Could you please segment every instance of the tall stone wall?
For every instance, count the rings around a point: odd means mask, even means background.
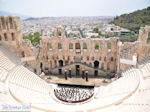
[[[27,60],[26,63],[29,67],[35,70],[38,75],[42,72],[51,72],[52,70],[59,72],[58,71],[53,69],[57,68],[57,67],[66,65],[70,64],[72,65],[69,67],[62,70],[68,69],[72,66],[76,66],[71,63],[79,63],[84,64],[90,67],[91,68],[85,67],[92,75],[93,71],[94,70],[99,69],[97,72],[101,74],[103,72],[98,72],[100,71],[112,73],[120,73],[125,70],[132,66],[127,64],[120,63],[120,59],[123,59],[132,60],[134,55],[135,56],[137,57],[137,62],[139,62],[146,58],[150,56],[150,45],[148,42],[147,44],[148,35],[150,31],[150,26],[146,26],[141,28],[139,32],[139,37],[137,41],[133,42],[127,42],[120,44],[119,38],[111,38],[107,39],[103,38],[94,38],[96,39],[88,38],[66,38],[65,36],[64,29],[61,27],[56,28],[55,35],[55,36],[50,38],[46,37],[42,37],[42,39],[39,46],[33,46],[29,40],[23,40],[22,35],[22,30],[20,20],[20,18],[15,16],[0,16],[0,44],[4,44],[6,46],[12,51],[20,56],[20,58],[25,57],[30,57],[34,56],[37,58],[34,60]],[[74,71],[75,71],[76,67],[73,67]],[[90,69],[93,67],[93,70]],[[83,69],[83,65],[82,68],[79,69]]]
[[[16,16],[1,16],[0,19],[0,43],[2,43],[9,47],[11,50],[11,47],[16,48],[20,47],[22,40],[22,31],[21,27],[20,18]]]

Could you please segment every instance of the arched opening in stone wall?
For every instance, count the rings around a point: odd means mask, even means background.
[[[12,19],[13,18],[9,17],[10,29],[13,29],[13,24]]]
[[[111,50],[111,43],[109,43],[111,42],[107,43],[107,50]]]
[[[95,43],[95,47],[94,45],[95,50],[98,50],[99,48],[99,43]]]
[[[99,66],[99,61],[95,60],[97,61],[94,61],[94,68],[98,68]]]
[[[51,49],[52,49],[52,44],[51,43],[47,43],[48,48]]]
[[[3,29],[6,29],[4,17],[2,17],[1,20]]]
[[[87,44],[85,43],[83,43],[83,49],[87,49]]]
[[[59,29],[58,32],[58,36],[62,36],[62,33]]]
[[[63,65],[63,60],[59,60],[59,67],[62,67]]]
[[[14,33],[11,33],[12,39],[13,42],[15,39]]]
[[[40,67],[42,70],[43,66],[42,61],[40,64]]]
[[[62,44],[60,43],[58,43],[58,49],[62,49]]]
[[[148,33],[147,44],[150,44],[150,32]]]
[[[0,34],[0,41],[2,41],[2,38]]]
[[[71,42],[69,45],[69,49],[73,49],[73,44]]]
[[[21,53],[22,57],[25,57],[25,55],[24,51]]]
[[[6,33],[4,33],[5,42],[6,41],[8,41],[8,38]]]
[[[80,43],[76,43],[75,46],[76,49],[80,49]]]

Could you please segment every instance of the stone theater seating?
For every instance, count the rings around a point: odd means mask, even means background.
[[[106,86],[95,87],[94,90],[94,94],[92,98],[91,98],[86,102],[82,102],[74,104],[72,103],[66,103],[59,100],[55,97],[54,92],[54,88],[57,88],[57,84],[49,84],[47,83],[35,74],[30,71],[22,65],[17,63],[16,64],[17,60],[15,61],[13,60],[10,51],[7,55],[2,49],[0,46],[0,84],[3,86],[0,86],[0,91],[0,104],[4,104],[6,105],[13,104],[13,103],[19,105],[27,105],[31,107],[31,111],[36,112],[92,112],[149,112],[150,110],[150,73],[149,69],[150,63],[149,59],[145,61],[139,65],[140,67],[135,68],[131,68],[125,72],[123,72],[122,77],[114,81],[108,85]],[[1,105],[0,106],[0,110],[2,109]]]

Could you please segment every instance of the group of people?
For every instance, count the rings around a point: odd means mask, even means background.
[[[65,101],[63,102],[75,103],[85,101],[92,97],[94,93],[94,88],[88,87],[84,87],[70,86],[58,86],[55,90],[54,88],[54,93],[56,97],[60,100]]]

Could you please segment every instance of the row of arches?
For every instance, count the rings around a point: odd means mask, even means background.
[[[108,56],[102,57],[100,55],[99,60],[97,57],[96,60],[94,56],[92,57],[88,57],[90,56],[85,57],[81,56],[82,57],[78,57],[82,60],[81,61],[85,60],[83,61],[90,61],[88,60],[94,61],[95,60],[109,62],[113,62],[117,60],[115,59],[111,56],[107,57]],[[67,61],[71,60],[75,60],[76,58],[76,56],[72,57],[68,56],[65,57],[64,55],[62,58],[64,60],[69,60]],[[56,56],[52,56],[52,59],[55,60],[55,59],[58,60],[60,59],[59,56],[54,57]],[[46,59],[48,60],[49,59],[47,55],[46,57],[43,58]]]
[[[7,33],[4,33],[2,38],[2,35],[0,35],[0,41],[5,40],[3,41],[8,41],[8,37]],[[13,33],[11,33],[11,40],[14,41],[15,39],[15,34]],[[4,38],[3,39],[3,37],[4,37]]]
[[[95,43],[94,47],[96,51],[97,50],[100,48],[100,44],[99,43]],[[81,49],[81,47],[80,43],[75,43],[75,49]],[[69,49],[74,49],[74,47],[73,43],[69,43]],[[111,42],[107,43],[107,49],[110,50],[111,48],[111,43],[109,43]],[[83,43],[83,45],[82,49],[87,49],[88,48],[86,43]],[[60,43],[58,43],[58,49],[62,49],[62,44]],[[50,43],[48,43],[48,46],[51,50],[52,48],[52,44]]]
[[[2,29],[6,29],[6,28],[9,29],[10,28],[10,29],[13,29],[14,28],[13,21],[12,17],[9,17],[7,21],[6,18],[3,17],[2,16],[0,20],[1,20],[1,23],[2,23]],[[9,23],[9,26],[8,26]],[[10,27],[8,28],[8,27]],[[1,26],[0,26],[1,27]]]
[[[99,62],[100,61],[96,60],[92,63],[94,64],[94,68],[99,68]],[[58,63],[59,63],[59,67],[63,67],[64,65],[64,64],[63,60],[59,60]],[[84,64],[86,64],[85,62]]]

